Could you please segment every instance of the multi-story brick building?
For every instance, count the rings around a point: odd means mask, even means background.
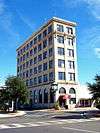
[[[28,87],[30,92],[30,96],[31,102],[33,107],[49,107],[53,106],[55,101],[59,101],[60,106],[67,105],[69,106],[71,104],[75,105],[78,99],[77,98],[77,87],[78,83],[77,72],[77,64],[76,43],[76,33],[75,31],[76,23],[64,20],[59,18],[54,17],[50,20],[44,25],[27,40],[26,40],[24,44],[20,46],[17,50],[17,75],[23,79]]]

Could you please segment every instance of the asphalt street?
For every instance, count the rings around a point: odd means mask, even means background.
[[[60,132],[67,133],[100,133],[100,119],[98,119],[94,118],[89,115],[88,115],[85,117],[83,117],[82,112],[53,112],[43,111],[45,112],[37,111],[27,111],[25,115],[23,116],[12,118],[4,118],[0,119],[0,133],[35,133],[52,133],[50,132],[58,133],[62,133]]]

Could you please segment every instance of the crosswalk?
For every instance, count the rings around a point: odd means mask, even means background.
[[[92,118],[90,119],[71,119],[67,120],[69,119],[63,120],[59,120],[45,121],[38,122],[32,123],[34,122],[26,123],[18,123],[4,124],[0,124],[0,130],[3,129],[11,129],[18,128],[33,127],[47,126],[54,125],[60,125],[58,124],[63,125],[61,124],[65,125],[63,124],[74,123],[86,122],[93,121],[100,120],[100,119]]]

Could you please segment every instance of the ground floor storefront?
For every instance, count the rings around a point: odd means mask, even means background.
[[[66,107],[64,108],[70,108],[75,107],[76,103],[78,102],[77,93],[77,85],[71,84],[70,85],[66,84],[52,84],[54,85],[48,84],[50,85],[44,85],[32,88],[31,89],[30,94],[31,92],[30,97],[31,95],[30,99],[30,103],[33,108],[50,108],[54,107],[55,103],[58,102],[60,107],[62,108]]]

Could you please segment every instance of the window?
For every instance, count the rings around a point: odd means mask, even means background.
[[[23,69],[25,69],[25,62],[23,65]]]
[[[22,71],[22,64],[20,67],[20,71]]]
[[[48,103],[48,92],[46,88],[44,91],[44,103]]]
[[[23,72],[23,78],[25,78],[25,74],[27,73]]]
[[[27,69],[26,74],[26,79],[29,75],[29,73]]]
[[[38,61],[42,61],[42,54],[41,54],[39,55],[38,56]]]
[[[42,83],[42,76],[39,76],[38,79],[38,83]]]
[[[49,63],[49,69],[53,68],[54,65],[53,60],[50,60]]]
[[[37,77],[34,77],[34,85],[38,84],[37,83]]]
[[[43,91],[39,90],[39,103],[42,103],[42,92]]]
[[[49,51],[49,56],[50,58],[53,54],[53,48],[50,48]]]
[[[42,46],[41,42],[38,46],[38,51],[41,51],[42,50]]]
[[[42,37],[42,35],[40,33],[38,36],[38,41],[41,41]]]
[[[38,73],[42,72],[42,65],[39,65],[38,68]]]
[[[52,45],[52,37],[51,35],[48,39],[48,45]]]
[[[30,85],[29,84],[29,80],[26,80],[26,86]]]
[[[63,43],[64,45],[64,36],[61,36],[57,35],[57,42],[59,43]]]
[[[48,28],[48,34],[52,32],[52,26],[51,24]]]
[[[34,85],[33,84],[33,79],[31,77],[30,82],[30,86]]]
[[[58,47],[58,54],[60,55],[64,55],[65,53],[64,48]]]
[[[47,52],[46,50],[43,54],[43,59],[47,58]]]
[[[30,66],[34,65],[33,64],[33,59],[31,59],[30,62]]]
[[[48,62],[44,63],[43,64],[43,71],[47,70],[47,66],[48,68],[47,63]]]
[[[74,50],[72,49],[68,49],[68,56],[73,57],[74,57]]]
[[[68,73],[69,77],[69,81],[75,81],[75,73]]]
[[[29,61],[27,61],[26,64],[26,68],[30,67],[29,66]]]
[[[25,61],[25,53],[23,56],[23,61]],[[22,62],[22,58],[21,56],[21,60]]]
[[[53,81],[54,79],[54,74],[55,73],[51,72],[49,74],[49,81]]]
[[[46,74],[44,75],[43,76],[43,82],[47,82],[48,80],[48,75]]]
[[[44,40],[43,43],[43,48],[46,48],[47,46],[47,40]]]
[[[30,48],[31,48],[33,44],[33,40],[31,41],[30,42]]]
[[[26,53],[26,58],[29,58],[29,52]]]
[[[69,100],[69,104],[76,104],[76,98],[70,98]]]
[[[37,74],[37,67],[34,67],[34,74]]]
[[[21,70],[19,69],[21,68],[17,67],[17,73]]]
[[[73,29],[70,27],[66,27],[67,29],[67,33],[69,34],[73,34]]]
[[[37,42],[37,37],[35,37],[34,40],[34,44],[38,43]]]
[[[46,37],[47,33],[47,30],[43,31],[43,37]]]
[[[74,69],[75,67],[74,61],[68,61],[69,70],[70,69]]]
[[[23,58],[22,57],[21,55],[20,59],[20,62],[22,62],[22,59],[23,59],[23,62],[25,59],[25,55],[23,55]]]
[[[37,47],[34,47],[34,54],[38,53],[37,52]]]
[[[33,50],[31,48],[30,52],[30,56],[34,55],[33,54]]]
[[[58,67],[62,67],[60,68],[65,67],[65,60],[58,59]]]
[[[30,75],[31,77],[33,73],[33,69],[30,69]]]
[[[65,80],[65,72],[58,72],[58,79],[61,80]]]
[[[65,32],[64,31],[63,25],[61,25],[57,24],[57,31],[61,32]]]
[[[23,52],[25,52],[25,47],[23,47]]]
[[[73,45],[73,41],[75,41],[71,38],[66,39],[68,40],[68,45],[74,46]]]
[[[70,88],[69,93],[71,94],[75,94],[76,93],[74,88]]]
[[[30,49],[29,48],[29,44],[26,45],[26,50]]]
[[[38,56],[34,57],[34,64],[38,63],[37,62],[37,57]]]
[[[17,59],[17,63],[19,66],[20,61],[18,57]]]

